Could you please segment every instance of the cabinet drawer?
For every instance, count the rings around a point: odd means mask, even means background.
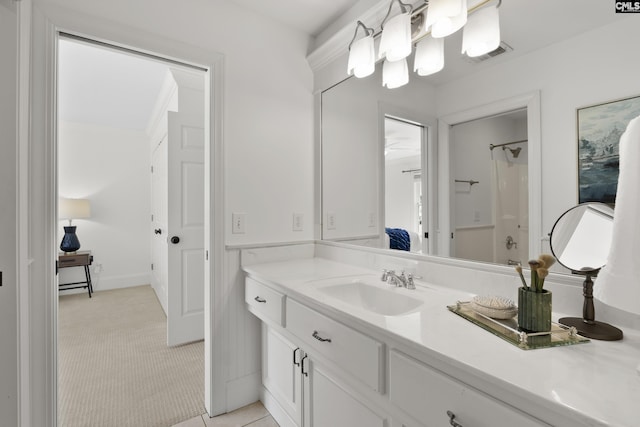
[[[58,263],[59,268],[90,265],[90,254],[76,254],[74,255],[60,255],[59,258],[59,265]]]
[[[285,301],[285,295],[280,293],[257,281],[247,276],[245,283],[245,300],[248,305],[253,308],[254,314],[263,320],[271,321],[281,326],[285,325],[284,311]]]
[[[325,357],[377,392],[383,392],[382,381],[382,363],[383,345],[377,341],[362,334],[348,327],[330,319],[301,304],[289,299],[286,306],[287,329],[305,342],[309,348]]]
[[[389,395],[390,401],[415,419],[429,425],[447,425],[449,420],[447,411],[451,411],[455,416],[455,421],[463,426],[484,427],[507,426],[530,427],[539,427],[547,425],[511,407],[472,389],[440,372],[396,351],[391,350],[389,360]]]

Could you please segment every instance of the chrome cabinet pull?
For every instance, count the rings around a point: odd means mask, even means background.
[[[314,331],[312,335],[312,337],[313,337],[319,341],[323,342],[327,342],[331,343],[333,341],[329,338],[324,338],[320,336],[318,331]]]
[[[261,298],[260,296],[257,296],[253,299],[256,301],[260,303],[266,303],[266,299]]]
[[[450,424],[451,426],[456,427],[465,427],[462,425],[455,421],[455,415],[452,411],[448,410],[447,413],[448,417],[449,415]]]
[[[301,368],[301,372],[304,376],[308,376],[308,372],[305,372],[304,363],[308,356],[306,354],[302,359],[300,363]]]
[[[298,346],[293,352],[293,361],[294,365],[299,366],[300,366],[300,362],[297,362],[296,354],[300,349]]]

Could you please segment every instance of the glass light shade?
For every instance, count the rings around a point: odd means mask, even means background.
[[[437,38],[445,37],[457,31],[465,25],[467,21],[467,0],[431,0],[427,10],[426,27],[431,29],[431,33],[432,37]]]
[[[348,64],[348,74],[352,74],[359,79],[371,75],[375,70],[375,55],[373,35],[369,35],[355,41],[352,45],[349,53]]]
[[[471,14],[466,25],[463,30],[462,53],[466,53],[470,57],[474,57],[486,54],[498,48],[500,41],[500,36],[499,13],[497,7],[488,7],[479,10]]]
[[[59,198],[59,208],[58,215],[59,219],[70,219],[68,220],[77,219],[90,218],[91,214],[90,204],[89,200],[85,199],[75,199]]]
[[[398,88],[408,83],[409,81],[408,67],[406,57],[398,61],[393,61],[385,60],[383,66],[383,85],[390,89]]]
[[[412,49],[411,36],[411,18],[410,13],[402,13],[391,18],[386,24],[382,32],[379,49],[379,58],[385,58],[389,61],[396,62],[410,55]]]
[[[428,36],[417,43],[414,61],[414,71],[421,76],[425,76],[433,74],[443,69],[444,65],[444,38],[433,38]]]

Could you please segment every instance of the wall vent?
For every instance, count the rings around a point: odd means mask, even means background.
[[[474,63],[479,63],[487,60],[502,54],[513,50],[514,49],[505,42],[501,42],[498,48],[486,54],[476,57],[471,57],[463,55],[467,62]]]

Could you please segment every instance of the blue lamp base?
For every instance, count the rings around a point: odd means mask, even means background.
[[[76,226],[65,226],[64,229],[65,233],[63,237],[62,241],[60,245],[60,249],[65,252],[76,252],[80,247],[80,243],[77,237],[76,232]]]

